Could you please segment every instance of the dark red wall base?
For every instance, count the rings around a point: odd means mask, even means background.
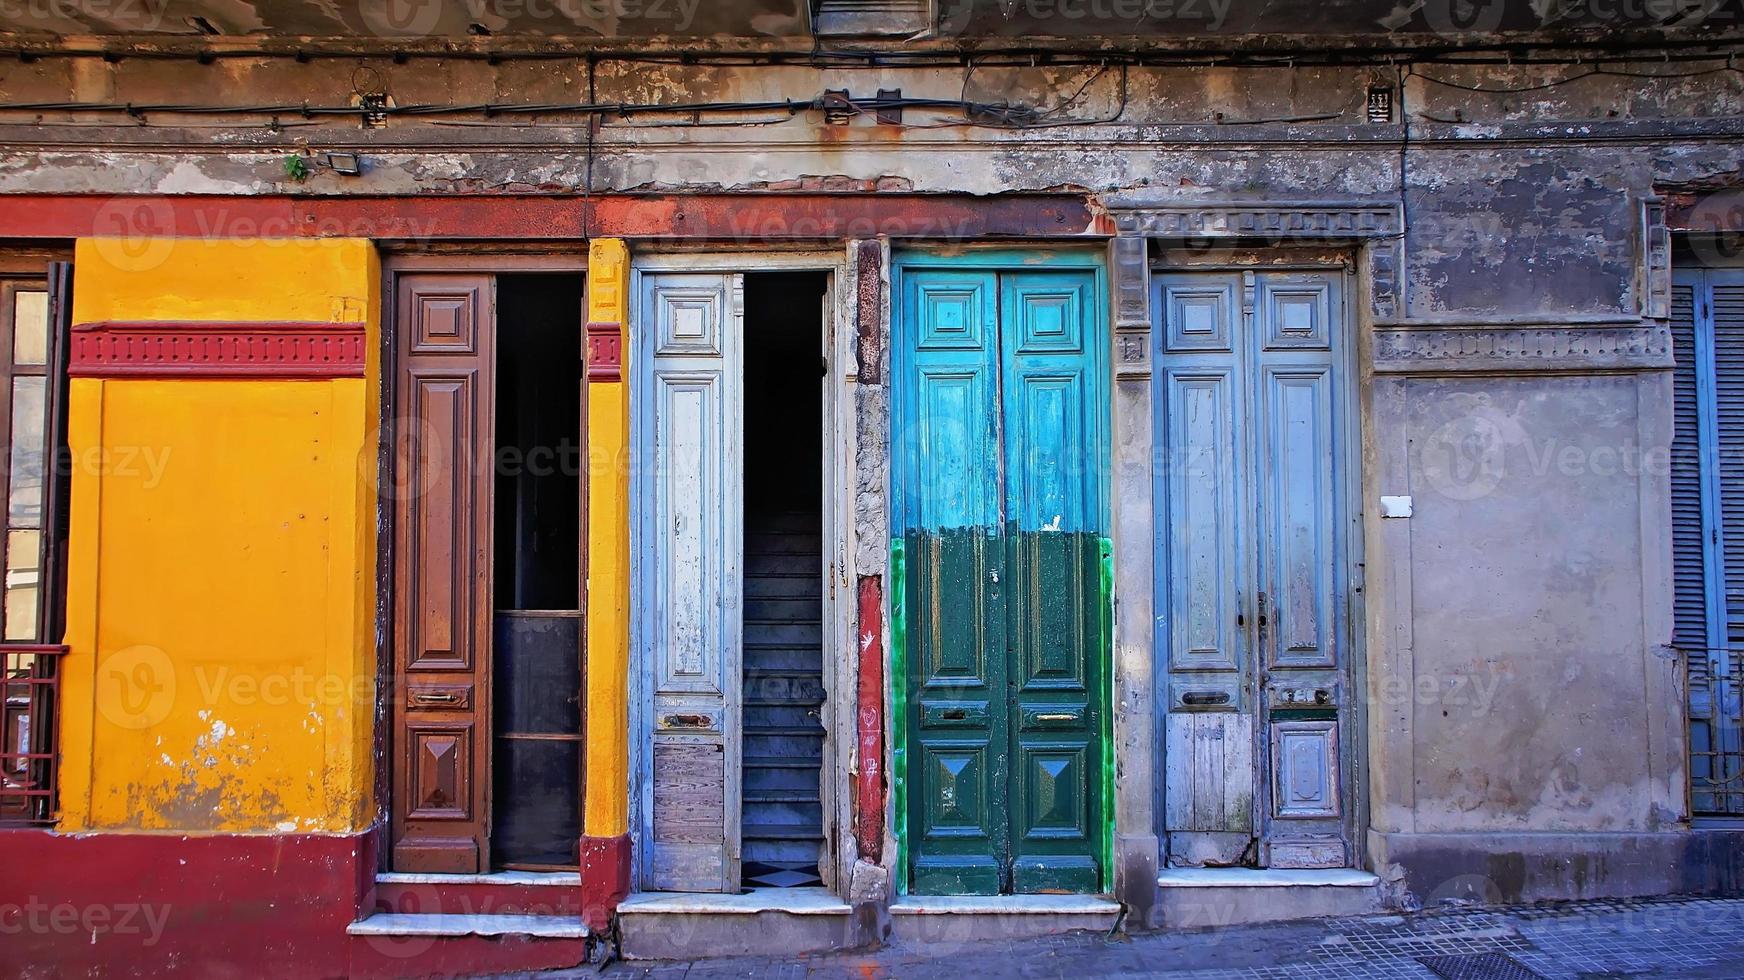
[[[611,837],[583,837],[581,843],[581,867],[583,915],[590,931],[597,935],[604,935],[616,906],[630,893],[631,846],[628,834]]]
[[[0,830],[0,976],[340,977],[350,972],[346,927],[372,904],[378,835],[187,836],[120,833],[65,835],[39,830]]]

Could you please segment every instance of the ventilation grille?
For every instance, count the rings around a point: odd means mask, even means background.
[[[925,30],[930,24],[930,0],[814,0],[814,17],[815,31],[818,35],[835,36],[878,36],[911,35]]]

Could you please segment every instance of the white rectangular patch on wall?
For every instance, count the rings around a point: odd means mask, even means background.
[[[1382,495],[1380,498],[1381,518],[1411,518],[1413,511],[1413,498],[1409,495]]]

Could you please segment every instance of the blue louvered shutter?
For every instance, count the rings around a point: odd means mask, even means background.
[[[1677,365],[1674,378],[1674,468],[1671,476],[1674,566],[1674,641],[1688,660],[1692,813],[1699,815],[1744,816],[1744,712],[1739,701],[1744,682],[1738,667],[1744,656],[1744,271],[1697,270],[1679,276],[1673,291],[1671,327]]]
[[[1681,649],[1690,650],[1708,647],[1707,637],[1700,468],[1698,464],[1699,424],[1695,346],[1694,287],[1681,283],[1673,288],[1670,325],[1675,363],[1673,464],[1671,479],[1675,600],[1674,605],[1674,643]]]
[[[1695,285],[1682,281],[1673,287],[1670,324],[1674,356],[1674,430],[1671,481],[1674,599],[1674,645],[1683,652],[1689,663],[1689,691],[1692,741],[1707,743],[1711,700],[1708,663],[1707,592],[1703,542],[1705,534],[1702,509],[1702,475],[1699,460],[1699,406],[1697,377]],[[1706,772],[1697,772],[1698,783],[1706,779]]]
[[[1725,646],[1735,651],[1744,645],[1744,273],[1710,273],[1715,423],[1717,438],[1716,479],[1723,562],[1724,605],[1726,611]],[[1733,697],[1736,698],[1737,667],[1732,666]],[[1739,655],[1736,651],[1730,659],[1735,661]]]

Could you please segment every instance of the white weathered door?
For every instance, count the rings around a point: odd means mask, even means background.
[[[643,889],[668,891],[737,892],[739,880],[740,751],[742,442],[741,376],[742,280],[738,275],[648,274],[641,277],[635,369],[638,382],[634,427],[640,469],[634,481],[638,509],[637,594],[639,598],[638,658],[644,683],[641,852]]]

